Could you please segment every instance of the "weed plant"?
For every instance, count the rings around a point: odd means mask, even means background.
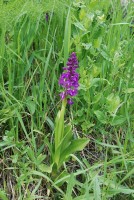
[[[81,1],[77,0],[27,0],[1,0],[0,3],[0,199],[5,200],[28,200],[39,199],[58,200],[62,199],[67,200],[134,200],[134,106],[133,102],[134,96],[134,30],[133,26],[134,14],[134,3],[130,0],[127,6],[122,6],[119,0],[85,0]],[[83,151],[71,155],[69,160],[61,167],[59,176],[54,177],[51,172],[50,168],[51,160],[51,153],[50,148],[54,140],[54,131],[56,115],[61,106],[61,101],[59,95],[61,89],[58,82],[60,76],[69,56],[72,52],[76,52],[79,63],[78,73],[80,74],[80,83],[78,95],[74,99],[74,105],[67,107],[65,118],[66,122],[72,125],[74,138],[86,137],[90,141]]]

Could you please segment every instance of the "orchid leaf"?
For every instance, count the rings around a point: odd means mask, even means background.
[[[72,141],[69,146],[65,149],[61,155],[59,163],[60,166],[66,159],[67,158],[71,155],[70,154],[74,153],[78,151],[82,151],[87,144],[88,144],[89,140],[90,139],[84,138],[80,138],[82,139],[77,139]]]
[[[67,125],[64,130],[64,131],[65,136],[64,137],[60,143],[55,151],[54,160],[54,162],[58,163],[57,164],[57,166],[61,155],[61,154],[67,147],[71,142],[72,138],[72,134],[71,125]]]

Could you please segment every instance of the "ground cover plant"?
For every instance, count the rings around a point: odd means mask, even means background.
[[[133,103],[134,95],[134,32],[133,24],[134,16],[134,3],[130,0],[127,4],[123,4],[118,0],[65,0],[2,0],[0,4],[0,200],[30,200],[39,199],[58,200],[62,199],[67,200],[116,200],[120,199],[127,200],[134,200],[134,107]]]

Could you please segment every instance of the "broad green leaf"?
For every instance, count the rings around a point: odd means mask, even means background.
[[[65,150],[65,151],[69,153],[69,154],[74,152],[77,151],[82,151],[87,144],[89,143],[89,139],[85,138],[79,138],[81,139],[77,139],[73,140],[69,146],[69,148]]]
[[[123,92],[131,94],[132,93],[134,93],[134,88],[128,88]]]
[[[71,154],[78,151],[82,151],[87,144],[88,144],[89,140],[90,139],[84,138],[80,139],[77,139],[72,141],[68,147],[63,151],[65,152],[62,152],[60,159],[60,166],[66,159],[67,158],[71,155],[69,154]]]
[[[111,121],[110,123],[112,126],[119,125],[125,122],[126,121],[126,117],[124,116],[115,116]]]
[[[73,134],[72,133],[72,129],[71,125],[67,125],[64,129],[64,135],[65,135],[60,144],[61,149],[62,153],[67,146],[68,146],[72,139]]]
[[[81,30],[85,32],[86,31],[87,31],[83,25],[83,24],[78,21],[79,22],[74,23],[75,26]]]
[[[104,114],[104,113],[98,110],[93,112],[95,113],[95,114],[97,118],[101,123],[106,124],[107,124],[107,118]]]
[[[118,95],[114,95],[112,92],[107,98],[107,108],[109,113],[111,113],[111,114],[116,112],[117,111],[120,104],[120,97]]]
[[[72,134],[71,125],[67,125],[64,130],[64,134],[65,134],[64,138],[63,138],[55,151],[54,156],[54,157],[53,161],[57,163],[57,166],[62,152],[64,151],[67,146],[69,146],[70,143],[72,139]]]
[[[43,172],[50,173],[52,172],[52,166],[48,166],[44,164],[40,164],[39,166],[38,164],[38,168]]]
[[[33,101],[29,99],[27,102],[27,107],[30,113],[33,115],[35,111],[35,106],[36,106],[34,101]]]

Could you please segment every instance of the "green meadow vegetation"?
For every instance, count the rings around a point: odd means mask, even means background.
[[[134,200],[134,23],[134,3],[130,0],[127,6],[121,4],[119,0],[4,0],[0,2],[0,200],[35,200],[33,199],[49,200]],[[74,104],[66,106],[65,116],[57,122],[57,113],[61,108],[62,102],[59,95],[62,89],[59,83],[59,78],[69,57],[72,52],[75,52],[79,63],[79,67],[76,71],[80,74],[78,95],[74,99]],[[60,140],[59,134],[65,131],[65,136],[59,149],[58,144]],[[63,119],[65,122],[65,128],[61,122]],[[57,151],[53,147],[57,145]]]

